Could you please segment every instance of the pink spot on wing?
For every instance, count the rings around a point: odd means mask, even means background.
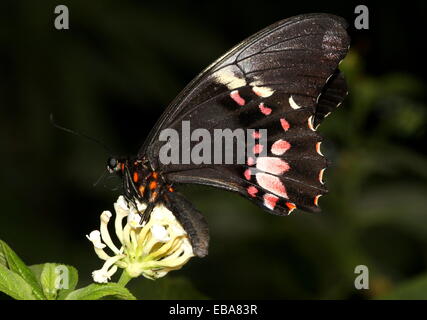
[[[246,169],[244,172],[244,175],[247,180],[250,180],[251,176],[251,171],[250,169]]]
[[[290,126],[287,120],[283,118],[280,119],[280,120],[282,128],[286,131],[288,131],[290,127]]]
[[[250,196],[255,197],[256,197],[256,192],[257,194],[258,190],[256,187],[252,186],[251,186],[247,188],[247,192]]]
[[[258,157],[257,160],[256,168],[262,171],[270,173],[276,175],[280,175],[289,170],[290,168],[289,164],[285,161],[279,158],[273,157]]]
[[[252,133],[252,137],[255,139],[260,139],[261,137],[261,133],[259,131],[255,131]]]
[[[259,106],[259,107],[261,111],[264,115],[270,115],[272,111],[272,109],[268,107],[265,106],[264,103],[260,103]]]
[[[254,165],[255,163],[255,159],[252,157],[248,157],[247,161],[247,165],[250,166]]]
[[[273,144],[271,148],[271,152],[275,155],[280,155],[284,154],[287,150],[289,150],[291,146],[289,142],[288,142],[284,140],[280,139],[273,143]]]
[[[288,197],[285,186],[284,185],[278,177],[265,173],[257,173],[256,176],[257,183],[263,188],[275,194],[284,198],[288,198]]]
[[[245,105],[245,101],[240,95],[238,91],[239,90],[235,90],[230,93],[230,97],[238,104],[241,106]]]
[[[253,148],[253,152],[254,154],[258,154],[262,152],[263,148],[263,145],[259,144],[255,144]]]
[[[269,193],[265,193],[263,198],[264,200],[264,205],[268,208],[272,210],[274,210],[274,209],[279,198],[276,196],[272,194]]]

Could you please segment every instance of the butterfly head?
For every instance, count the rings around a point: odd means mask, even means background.
[[[107,170],[111,173],[115,173],[123,171],[123,168],[125,164],[125,160],[124,159],[120,159],[116,157],[109,157],[107,161]]]

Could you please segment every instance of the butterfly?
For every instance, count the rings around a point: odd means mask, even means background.
[[[175,186],[181,184],[201,184],[236,192],[273,214],[287,215],[297,208],[311,212],[319,212],[318,199],[327,192],[323,179],[327,162],[320,149],[322,139],[316,130],[321,121],[340,105],[347,94],[346,81],[337,67],[348,52],[350,40],[346,30],[347,25],[343,18],[327,14],[307,14],[293,17],[280,21],[262,30],[234,47],[208,67],[189,84],[185,88],[167,108],[149,134],[136,156],[132,157],[109,157],[107,167],[111,173],[117,173],[122,178],[124,194],[129,201],[137,200],[148,204],[143,214],[146,219],[155,206],[163,205],[173,213],[188,233],[195,254],[200,257],[207,255],[209,240],[208,226],[204,217],[184,196],[175,190]],[[251,128],[255,139],[261,139],[261,129],[267,130],[268,134],[263,145],[255,143],[244,163],[165,163],[159,160],[159,153],[166,142],[160,138],[163,129],[172,129],[181,134],[183,121],[190,121],[193,128],[202,128],[213,134],[215,129]],[[197,141],[189,141],[189,147],[194,146]],[[264,152],[261,157],[261,147]]]

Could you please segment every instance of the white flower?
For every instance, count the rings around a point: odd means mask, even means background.
[[[117,266],[113,266],[110,270],[107,271],[103,269],[93,271],[92,274],[92,276],[95,282],[100,283],[107,283],[109,279],[110,280],[112,275],[117,271]]]
[[[153,210],[148,221],[141,224],[141,217],[138,212],[143,213],[147,204],[137,202],[138,211],[133,204],[126,201],[124,197],[120,196],[114,206],[116,214],[114,224],[116,237],[120,244],[116,246],[111,238],[108,229],[108,224],[113,215],[108,211],[104,211],[100,217],[100,230],[93,231],[86,237],[92,242],[95,251],[99,258],[106,261],[100,270],[95,270],[92,274],[94,281],[100,283],[106,283],[119,268],[124,268],[130,277],[137,277],[141,275],[150,279],[156,279],[164,276],[170,271],[179,269],[194,255],[192,247],[186,232],[172,213],[162,204],[157,205]],[[111,254],[107,254],[104,250],[108,248]],[[123,227],[124,220],[126,223]]]
[[[140,214],[136,211],[137,212],[130,212],[128,216],[127,217],[127,223],[131,225],[131,227],[136,228],[142,227],[145,225],[145,221],[141,223],[141,218]]]
[[[171,239],[170,238],[169,234],[165,227],[162,225],[156,225],[158,224],[151,226],[151,232],[154,238],[158,240],[156,241],[162,242],[166,242]]]
[[[94,230],[88,235],[85,236],[93,243],[93,244],[95,248],[99,249],[103,249],[107,246],[106,245],[102,243],[100,232],[98,230]]]

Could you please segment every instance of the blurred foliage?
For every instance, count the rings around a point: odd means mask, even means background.
[[[84,236],[93,229],[102,210],[111,208],[118,193],[111,190],[120,181],[105,179],[96,187],[91,186],[103,171],[108,154],[90,142],[54,130],[47,120],[52,111],[60,123],[98,137],[120,153],[135,153],[164,108],[192,77],[231,46],[259,29],[280,19],[300,13],[322,11],[341,15],[352,21],[354,6],[340,2],[322,3],[314,1],[268,5],[265,1],[262,16],[246,2],[227,3],[227,10],[219,3],[148,4],[136,1],[61,1],[70,7],[70,30],[58,31],[53,28],[53,9],[57,3],[49,0],[42,3],[28,1],[2,2],[0,25],[0,125],[0,142],[2,150],[0,236],[15,248],[27,262],[60,261],[78,267],[83,284],[90,284],[90,271],[99,268],[99,262]],[[237,195],[201,186],[186,186],[181,189],[208,218],[211,234],[210,255],[204,259],[193,259],[183,268],[156,282],[145,280],[131,282],[131,290],[140,298],[259,298],[320,299],[427,298],[427,156],[425,148],[427,122],[426,85],[420,66],[423,60],[418,42],[409,40],[415,21],[423,21],[418,15],[426,11],[421,1],[409,8],[390,5],[371,11],[371,31],[350,30],[353,39],[351,52],[341,65],[349,84],[349,97],[319,128],[325,139],[323,152],[333,163],[325,175],[330,193],[320,200],[323,213],[316,216],[299,211],[286,218],[269,215]],[[354,286],[356,265],[367,265],[370,271],[370,290],[356,290]],[[234,10],[244,17],[238,24],[229,17]]]

